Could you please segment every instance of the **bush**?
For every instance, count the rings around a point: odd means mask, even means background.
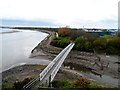
[[[59,38],[55,38],[50,44],[54,46],[64,48],[71,42],[69,38],[65,37],[57,37]]]
[[[68,36],[70,32],[70,28],[66,27],[62,27],[64,28],[58,28],[58,34],[61,36]]]
[[[108,39],[108,41],[107,46],[111,46],[115,48],[120,49],[120,37],[115,37]]]
[[[87,38],[82,36],[83,37],[79,37],[75,40],[75,44],[74,49],[81,51],[88,51],[88,52],[92,51],[92,46],[91,42],[88,41]]]
[[[71,40],[75,40],[75,39],[84,35],[85,33],[86,35],[85,31],[79,30],[71,30],[69,34],[69,36]]]
[[[99,38],[99,39],[94,41],[93,44],[94,47],[97,52],[102,52],[103,54],[103,52],[107,54],[119,54],[120,52],[120,37],[114,37],[110,38]]]
[[[31,82],[29,81],[33,79],[31,78],[27,78],[22,81],[17,81],[14,83],[13,90],[21,90],[23,87],[25,85],[29,82]]]
[[[91,34],[93,33],[89,34],[91,33],[87,33],[83,36],[86,37],[88,41],[92,43],[100,37],[98,34]]]
[[[119,54],[120,52],[120,37],[112,37],[114,38],[110,38],[106,41],[108,41],[107,44],[106,53],[109,54]]]
[[[94,41],[93,44],[94,48],[99,52],[105,52],[107,43],[107,40],[104,38],[99,38],[99,39]]]
[[[88,88],[88,87],[90,83],[91,82],[87,79],[85,78],[81,78],[77,80],[74,82],[74,84],[75,86],[84,88]]]

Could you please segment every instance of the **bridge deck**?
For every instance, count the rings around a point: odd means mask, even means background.
[[[58,54],[52,62],[40,73],[40,77],[39,77],[36,79],[32,81],[25,86],[24,86],[23,90],[29,90],[27,88],[31,87],[33,83],[34,84],[36,81],[40,81],[41,82],[37,83],[38,84],[33,87],[38,87],[40,84],[42,87],[43,84],[48,85],[51,81],[52,83],[52,81],[60,68],[65,59],[66,58],[73,47],[74,45],[74,43],[72,43],[70,44]]]

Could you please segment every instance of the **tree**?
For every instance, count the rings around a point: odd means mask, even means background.
[[[66,27],[62,27],[64,28],[58,28],[58,34],[61,36],[68,36],[70,32],[70,28]]]
[[[85,33],[84,31],[80,30],[71,30],[69,34],[70,38],[73,40],[74,40],[79,37],[83,36]]]

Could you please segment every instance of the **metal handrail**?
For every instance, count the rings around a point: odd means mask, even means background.
[[[40,73],[39,76],[37,79],[34,79],[25,85],[22,89],[22,90],[25,90],[31,87],[32,85],[35,84],[35,82],[39,80],[42,81],[43,79],[52,68],[58,62],[58,65],[54,68],[53,72],[51,74],[52,75],[52,81],[54,78],[59,69],[58,68],[60,68],[65,58],[67,57],[64,57],[66,55],[67,56],[70,51],[73,47],[74,46],[74,43],[71,43],[64,49],[53,60],[53,61]],[[59,65],[59,63],[61,63],[61,65]],[[58,70],[55,72],[56,69]],[[66,51],[68,52],[66,53]],[[63,57],[61,57],[63,55]],[[61,59],[60,59],[61,58]],[[59,61],[60,60],[60,61]],[[59,61],[59,62],[58,61]],[[55,73],[55,74],[54,74]],[[53,75],[52,75],[53,74]]]
[[[66,48],[59,53],[49,65],[40,73],[40,81],[45,77],[49,70],[51,70],[51,69],[53,66],[57,61],[58,59],[59,61],[59,59],[64,52],[69,48],[72,43],[70,43]]]

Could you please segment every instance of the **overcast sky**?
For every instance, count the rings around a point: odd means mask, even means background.
[[[33,22],[32,21],[39,23],[42,23],[43,21],[47,23],[49,23],[49,27],[50,25],[50,23],[58,26],[65,26],[67,25],[71,27],[83,27],[100,28],[118,28],[118,1],[120,0],[1,0],[0,3],[0,18],[1,16],[4,21],[4,19],[13,20],[20,20]]]

